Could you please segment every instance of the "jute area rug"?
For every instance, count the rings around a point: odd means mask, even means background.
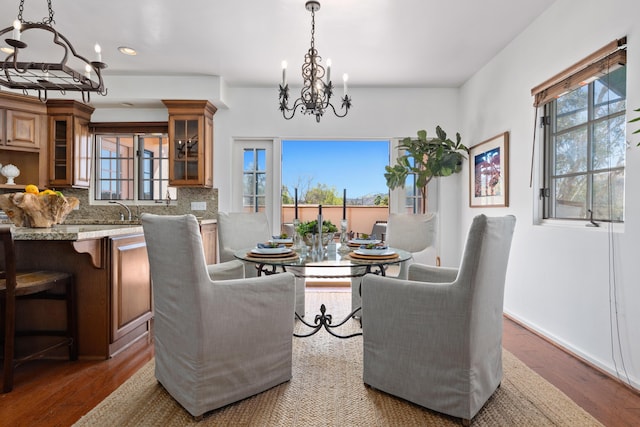
[[[312,337],[293,340],[293,377],[290,381],[260,394],[211,412],[198,424],[155,380],[153,359],[96,407],[77,422],[76,426],[297,426],[460,426],[460,420],[431,411],[366,386],[362,382],[362,336],[340,341],[323,330]],[[514,356],[505,350],[503,354],[504,366],[504,378],[500,387],[473,421],[472,426],[601,426],[598,422],[560,391],[527,367]],[[347,292],[306,292],[306,318],[312,321],[322,302],[326,304],[327,312],[334,315],[334,324],[349,313],[351,295]],[[359,323],[352,320],[340,328],[341,334],[359,330]],[[297,322],[296,333],[307,329]]]

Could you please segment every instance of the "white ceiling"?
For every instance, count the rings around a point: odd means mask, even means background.
[[[305,0],[80,0],[53,0],[55,28],[71,42],[79,53],[94,60],[93,46],[97,41],[102,47],[102,59],[109,65],[104,75],[107,87],[109,75],[176,75],[220,75],[229,86],[275,87],[281,79],[281,60],[289,62],[289,81],[293,84],[300,80],[299,70],[310,43],[311,15],[305,8]],[[334,84],[341,84],[342,73],[348,73],[350,86],[393,87],[458,87],[485,64],[556,0],[321,0],[321,8],[316,14],[316,47],[324,60],[331,58]],[[26,0],[23,17],[27,21],[40,21],[47,15],[46,0]],[[3,0],[0,4],[0,28],[9,27],[17,15],[19,0]],[[133,57],[121,55],[116,48],[123,45],[134,47],[139,54]]]

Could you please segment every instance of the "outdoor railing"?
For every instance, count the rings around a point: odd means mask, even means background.
[[[389,213],[389,206],[346,206],[346,217],[348,221],[348,230],[357,233],[371,233],[374,224],[379,221],[387,221]],[[339,228],[343,212],[343,206],[329,206],[323,205],[322,212],[324,220],[329,220]],[[298,204],[298,217],[301,222],[309,221],[317,219],[319,209],[317,205]],[[282,223],[292,223],[294,218],[294,205],[282,205]]]

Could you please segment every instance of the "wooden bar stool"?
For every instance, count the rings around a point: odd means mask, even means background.
[[[70,360],[77,360],[78,356],[77,333],[77,321],[74,278],[72,274],[67,272],[42,270],[16,271],[16,257],[13,237],[9,227],[0,227],[0,236],[4,250],[4,271],[0,271],[0,299],[2,303],[4,318],[4,333],[3,393],[11,392],[13,385],[13,374],[15,367],[26,361],[42,357],[46,352],[64,346],[68,346]],[[66,300],[66,330],[22,330],[16,331],[16,300]],[[29,354],[16,357],[15,352],[16,348],[15,342],[16,336],[59,336],[63,338]],[[59,293],[62,287],[65,293]]]

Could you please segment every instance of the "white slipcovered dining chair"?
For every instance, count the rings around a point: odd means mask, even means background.
[[[479,214],[472,222],[459,269],[412,264],[409,268],[408,280],[370,275],[366,275],[362,282],[363,318],[363,381],[372,387],[436,411],[460,418],[469,423],[500,385],[502,378],[502,337],[504,285],[511,243],[516,221],[514,216],[490,218]]]
[[[426,264],[435,265],[435,249],[437,216],[434,212],[423,214],[401,214],[393,213],[389,215],[387,226],[386,242],[388,246],[404,250],[412,253],[413,257],[412,259],[401,264],[400,271],[397,278],[406,279],[409,265],[415,262]]]
[[[244,278],[244,268],[238,260],[222,264],[215,268],[206,264],[198,222],[193,215],[168,216],[143,214],[142,221],[151,272],[154,306],[155,376],[172,397],[194,417],[200,417],[205,413],[256,394],[289,380],[292,375],[292,341],[295,294],[293,274],[285,273],[257,278]],[[218,276],[229,280],[211,280]]]
[[[218,212],[218,231],[219,257],[221,262],[231,261],[236,259],[234,253],[241,249],[253,248],[258,243],[263,243],[272,238],[271,228],[268,222],[268,218],[264,212]],[[296,277],[296,306],[295,310],[300,316],[304,316],[305,310],[305,282],[304,278]],[[257,277],[256,263],[251,263],[245,262],[245,277]]]
[[[219,257],[221,262],[231,261],[236,259],[234,254],[237,250],[255,247],[257,243],[263,243],[269,240],[272,236],[271,231],[266,214],[262,212],[218,212],[218,229]],[[245,277],[257,277],[256,264],[252,263],[245,263]]]
[[[417,261],[422,263],[435,265],[436,259],[435,246],[437,217],[435,213],[419,214],[398,214],[390,213],[386,225],[385,243],[390,247],[404,250],[411,253],[413,258],[404,262],[400,263],[400,269],[397,278],[406,279],[409,265]],[[361,278],[357,277],[351,279],[352,297],[352,311],[361,306],[360,288]]]

